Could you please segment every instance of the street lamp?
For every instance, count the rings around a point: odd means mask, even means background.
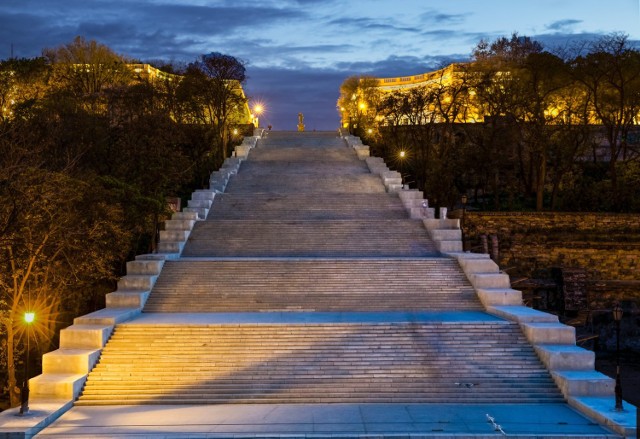
[[[466,251],[465,227],[466,206],[468,199],[466,194],[461,195],[462,208],[461,229],[461,234],[463,249],[463,251]]]
[[[21,404],[19,412],[19,415],[26,416],[29,412],[29,408],[28,404],[29,398],[29,373],[30,351],[30,326],[35,320],[35,313],[31,311],[27,311],[24,315],[24,320],[26,324],[26,347],[25,370],[21,391]]]
[[[402,187],[404,190],[404,184],[403,165],[404,159],[406,156],[406,152],[403,150],[401,150],[399,154],[400,162],[400,167],[401,181]]]
[[[253,113],[255,114],[254,119],[254,124],[257,129],[259,126],[259,120],[260,116],[264,110],[264,106],[260,103],[256,103],[253,107]]]
[[[616,325],[616,371],[615,394],[615,411],[623,411],[622,396],[622,392],[620,374],[620,325],[622,318],[623,314],[623,310],[617,301],[612,311],[614,320]]]

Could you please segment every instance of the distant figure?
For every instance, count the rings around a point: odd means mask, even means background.
[[[268,126],[268,131],[271,131],[272,127],[272,126],[270,123]]]
[[[298,126],[297,124],[298,130],[299,132],[303,132],[305,130],[304,119],[303,113],[298,113]]]

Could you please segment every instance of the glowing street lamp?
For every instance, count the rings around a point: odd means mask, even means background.
[[[253,113],[256,116],[252,115],[253,119],[253,124],[254,122],[255,127],[259,127],[259,119],[260,115],[264,112],[264,108],[263,104],[259,103],[255,103],[253,107]]]
[[[30,329],[31,325],[35,320],[35,313],[31,311],[27,311],[24,315],[24,321],[26,324],[26,349],[25,368],[25,372],[21,390],[21,404],[19,412],[19,415],[24,416],[29,413],[29,408],[28,404],[29,398],[29,374],[30,352]]]
[[[404,160],[406,156],[406,152],[403,150],[402,149],[399,153],[400,163],[400,167],[401,181],[402,187],[404,190],[404,183],[403,166]]]

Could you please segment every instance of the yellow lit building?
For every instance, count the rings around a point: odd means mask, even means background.
[[[469,74],[466,68],[467,64],[454,63],[442,69],[409,76],[366,79],[364,82],[366,87],[374,86],[375,90],[359,91],[351,96],[351,100],[359,99],[363,96],[375,96],[375,100],[379,103],[384,101],[387,95],[402,93],[421,88],[431,91],[431,102],[427,102],[427,107],[431,104],[434,108],[425,108],[427,113],[431,110],[437,114],[434,101],[436,95],[444,106],[462,105],[460,99],[464,101],[464,111],[458,111],[453,118],[458,123],[472,123],[484,121],[484,113],[474,101],[475,92],[465,85]],[[342,119],[342,127],[346,128],[353,124],[354,120],[363,120],[362,114],[366,112],[374,112],[378,109],[373,105],[367,105],[361,102],[358,106],[348,105],[350,99],[342,98],[339,102],[343,103],[339,108]],[[371,117],[381,124],[385,124],[384,116],[378,113]],[[407,117],[401,124],[411,124]]]
[[[435,71],[423,73],[418,75],[388,78],[378,78],[378,89],[383,92],[389,92],[401,90],[407,90],[413,88],[427,86],[449,85],[453,84],[454,80],[460,79],[462,64],[458,64],[454,63],[442,69]]]
[[[182,79],[181,75],[165,72],[148,64],[126,64],[139,78],[151,81],[151,82],[158,81],[178,82]],[[236,89],[243,99],[244,103],[238,115],[234,118],[234,122],[239,125],[247,125],[252,124],[257,127],[258,121],[258,116],[251,113],[251,111],[243,89],[240,83]]]

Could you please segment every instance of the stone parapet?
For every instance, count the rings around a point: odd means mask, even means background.
[[[506,319],[519,323],[526,338],[533,346],[537,354],[570,404],[588,416],[593,416],[595,410],[584,404],[577,403],[575,398],[612,396],[615,383],[612,379],[594,370],[594,353],[576,346],[575,328],[559,323],[557,316],[522,306],[522,293],[511,288],[508,275],[500,273],[498,266],[488,256],[469,253],[460,253],[454,255],[477,292],[478,296],[488,312]],[[610,415],[598,412],[599,421],[619,432],[635,430],[629,428],[627,417],[624,422],[615,419],[614,412]],[[437,226],[437,220],[425,221],[425,226],[432,231]]]

